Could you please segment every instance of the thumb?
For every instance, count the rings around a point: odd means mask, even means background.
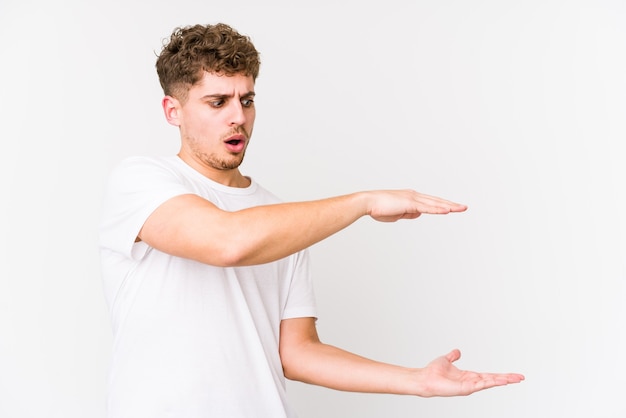
[[[447,360],[451,363],[455,362],[456,361],[461,358],[461,354],[460,350],[456,349],[454,349],[445,356]]]

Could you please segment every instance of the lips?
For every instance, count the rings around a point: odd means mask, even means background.
[[[224,143],[226,147],[229,151],[234,153],[238,153],[243,151],[245,146],[245,137],[242,135],[234,135],[234,136],[227,138],[224,142]]]

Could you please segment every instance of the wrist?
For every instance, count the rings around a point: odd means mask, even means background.
[[[365,191],[360,191],[348,195],[351,200],[351,205],[356,208],[358,217],[367,216],[371,215],[371,210],[372,206],[371,201],[371,192]]]

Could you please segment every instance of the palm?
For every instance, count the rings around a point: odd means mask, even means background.
[[[481,373],[470,371],[461,370],[452,364],[460,358],[460,350],[454,350],[446,355],[437,358],[428,364],[424,370],[426,386],[424,396],[428,397],[433,396],[459,396],[468,395],[478,391],[496,386],[504,385],[512,383],[517,383],[524,379],[523,375],[515,374]]]

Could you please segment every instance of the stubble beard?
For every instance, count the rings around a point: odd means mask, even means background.
[[[199,147],[195,146],[201,142],[195,137],[186,136],[186,142],[190,145],[191,151],[195,154],[197,159],[207,166],[216,170],[225,171],[237,169],[242,164],[249,142],[250,134],[241,128],[239,130],[235,130],[224,136],[224,139],[231,135],[233,135],[242,131],[247,139],[246,148],[245,147],[241,153],[229,153],[225,156],[221,156],[216,153],[207,154],[199,151]]]
[[[212,153],[210,154],[199,151],[194,145],[199,142],[189,137],[187,142],[191,145],[191,150],[198,160],[203,164],[213,169],[222,171],[233,170],[238,168],[242,164],[247,147],[240,153],[227,153],[226,156],[221,156],[216,153]]]
[[[236,154],[230,154],[231,158],[221,158],[215,154],[207,155],[205,154],[201,156],[202,161],[206,164],[215,169],[220,170],[231,170],[236,169],[242,164],[245,154],[245,150],[240,153]]]

